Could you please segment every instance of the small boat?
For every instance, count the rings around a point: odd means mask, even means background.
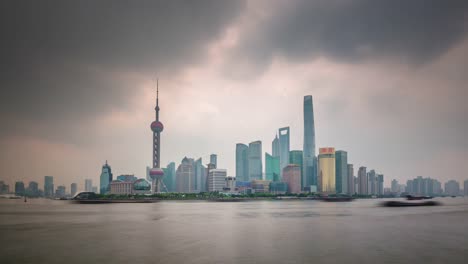
[[[349,202],[354,200],[354,198],[350,197],[322,197],[321,200],[327,202]]]
[[[403,207],[422,206],[433,206],[440,205],[440,203],[434,201],[418,202],[410,202],[392,201],[387,201],[382,203],[382,206],[389,207]]]
[[[434,197],[430,196],[416,196],[408,195],[406,196],[407,200],[418,200],[431,199]]]

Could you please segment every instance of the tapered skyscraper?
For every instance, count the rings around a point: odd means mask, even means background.
[[[311,185],[317,185],[317,160],[315,150],[315,131],[314,120],[313,103],[313,99],[311,95],[306,95],[308,96],[304,96],[304,128],[303,151],[303,184],[302,188],[307,187]]]
[[[160,135],[163,130],[164,126],[159,120],[159,110],[160,110],[158,102],[158,83],[157,81],[156,101],[156,105],[155,109],[156,115],[156,120],[151,123],[151,129],[153,132],[153,161],[152,168],[149,173],[152,180],[152,185],[153,193],[160,192],[162,187],[165,186],[162,180],[164,176],[164,172],[160,167],[160,143],[161,135]]]

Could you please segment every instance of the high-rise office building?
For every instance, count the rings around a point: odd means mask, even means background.
[[[283,169],[283,173],[282,180],[283,182],[287,183],[289,193],[300,193],[301,191],[301,169],[300,165],[294,164],[289,164]]]
[[[176,173],[176,188],[177,192],[188,193],[193,192],[193,180],[195,172],[194,164],[194,160],[190,158],[184,157],[184,158],[181,163],[178,167]]]
[[[168,192],[175,192],[176,190],[175,185],[176,175],[175,162],[170,162],[165,169],[163,167],[164,175],[163,181],[167,188]]]
[[[44,179],[44,196],[47,197],[53,197],[54,195],[54,189],[53,176],[45,176]]]
[[[279,156],[275,157],[267,153],[265,153],[265,179],[271,181],[279,181],[280,179],[280,169]]]
[[[106,163],[102,166],[102,171],[100,177],[100,194],[104,194],[108,193],[110,189],[110,185],[109,185],[113,178],[113,174],[112,173],[111,168],[108,164],[106,159]]]
[[[391,192],[395,194],[399,193],[400,192],[399,188],[399,184],[397,180],[395,179],[394,178],[391,182]]]
[[[284,127],[279,129],[279,144],[280,166],[280,170],[282,174],[283,169],[289,164],[289,160],[290,142],[290,128],[288,127]]]
[[[214,191],[222,192],[226,184],[227,171],[224,169],[211,169],[208,174],[207,183],[208,181],[208,192],[216,192]]]
[[[376,194],[379,195],[384,195],[384,175],[382,174],[377,174],[377,187]]]
[[[92,179],[85,179],[85,191],[88,192],[92,192],[93,190]]]
[[[193,189],[192,187],[193,192],[202,192],[207,191],[206,185],[207,187],[206,179],[207,181],[207,175],[205,166],[203,166],[201,157],[194,162]],[[218,162],[216,158],[212,159],[210,157],[210,161]],[[214,168],[216,168],[216,164],[210,162],[210,164],[212,164]]]
[[[16,195],[21,196],[25,195],[25,186],[23,182],[22,181],[18,181],[16,182],[15,183],[15,193]]]
[[[280,155],[280,144],[279,140],[278,135],[275,135],[275,137],[273,141],[272,142],[272,156],[275,157],[279,157]]]
[[[248,169],[249,173],[248,178],[249,176],[249,181],[256,179],[256,180],[260,180],[263,178],[262,175],[263,170],[262,161],[262,145],[261,141],[255,141],[250,143],[249,142],[248,159]]]
[[[336,172],[335,149],[331,147],[325,148],[319,148],[318,164],[319,174],[318,173],[319,190],[323,193],[336,193]]]
[[[464,195],[467,196],[468,196],[468,180],[465,180],[464,183]]]
[[[368,193],[368,182],[367,177],[366,168],[367,167],[361,166],[358,171],[358,194],[363,195],[367,195]]]
[[[304,183],[305,181],[303,173],[303,151],[297,150],[291,150],[289,154],[289,164],[295,164],[299,166],[300,166],[301,172],[301,190],[303,190],[305,186],[306,187]],[[306,186],[309,187],[311,186]]]
[[[66,196],[66,187],[62,185],[60,185],[59,187],[58,185],[56,192],[55,191],[55,196],[61,198]]]
[[[77,183],[72,183],[70,187],[71,187],[70,190],[71,192],[70,193],[73,198],[77,192]]]
[[[313,99],[311,95],[306,95],[308,96],[304,96],[304,102],[303,106],[304,114],[304,130],[303,153],[303,186],[317,185],[317,160],[315,148],[315,127],[314,120],[313,103]]]
[[[368,185],[368,191],[367,193],[371,195],[376,195],[377,193],[377,187],[376,189],[377,183],[377,178],[375,170],[371,170],[367,173]]]
[[[236,144],[236,180],[239,181],[248,181],[248,146],[244,144],[240,143]]]
[[[458,182],[454,180],[449,180],[449,181],[445,183],[445,188],[444,188],[446,196],[447,195],[452,196],[456,196],[460,195],[460,186]]]
[[[355,185],[355,181],[354,172],[353,164],[347,164],[347,169],[348,187],[348,194],[352,195],[356,193]]]
[[[216,169],[217,167],[217,155],[215,154],[211,154],[210,157],[210,163],[213,164]]]
[[[40,195],[39,190],[39,184],[37,182],[33,181],[30,181],[26,192],[28,195],[29,196],[36,197]]]
[[[347,170],[348,166],[347,153],[346,151],[339,150],[335,152],[336,169],[335,167],[336,173],[336,192],[339,193],[344,194],[348,194],[348,175]]]

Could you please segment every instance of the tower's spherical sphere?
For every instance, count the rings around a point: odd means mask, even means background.
[[[151,123],[151,130],[154,132],[162,132],[164,128],[163,124],[159,121],[155,121]]]
[[[164,175],[164,171],[162,169],[158,168],[152,168],[149,173],[150,177],[153,179],[162,178]]]

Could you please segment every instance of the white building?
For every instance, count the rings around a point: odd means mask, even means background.
[[[225,169],[213,169],[209,171],[209,172],[207,180],[208,186],[208,192],[213,192],[217,191],[222,192],[226,184],[226,180],[227,172]]]

